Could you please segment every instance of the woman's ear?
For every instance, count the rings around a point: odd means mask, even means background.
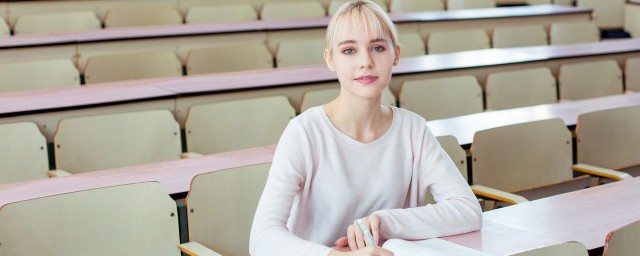
[[[397,65],[399,61],[400,51],[400,47],[401,46],[397,45],[395,47],[394,55],[395,55],[394,57],[393,66],[396,66]]]
[[[324,57],[326,64],[330,71],[335,71],[335,68],[333,63],[332,54],[330,49],[325,49],[324,53]]]

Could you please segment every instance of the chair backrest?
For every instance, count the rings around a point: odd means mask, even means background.
[[[489,8],[493,8],[497,7],[496,0],[447,0],[447,9],[450,10],[468,9]]]
[[[413,111],[422,116],[427,120],[431,120],[482,112],[483,110],[482,90],[474,76],[457,76],[453,77],[436,78],[406,81],[401,84],[399,99],[400,107]]]
[[[599,28],[606,29],[617,29],[622,28],[623,24],[624,15],[624,7],[627,0],[610,0],[606,1],[596,0],[576,0],[576,5],[580,7],[584,7],[589,8],[593,10],[592,17],[593,17],[593,21],[597,24]]]
[[[303,40],[285,41],[280,43],[276,55],[276,63],[277,67],[286,67],[308,65],[321,65],[325,64],[324,55],[324,51],[326,47],[326,43],[324,39],[312,39],[308,40]]]
[[[439,31],[431,32],[428,39],[428,45],[427,50],[429,54],[445,53],[463,51],[482,49],[486,49],[490,48],[490,42],[487,33],[482,29],[473,29],[469,30],[447,31]]]
[[[640,236],[640,221],[637,221],[610,232],[605,239],[605,243],[604,247],[603,256],[619,256],[636,255],[640,250],[640,243],[638,243],[638,239]]]
[[[459,144],[455,136],[449,135],[436,137],[440,145],[448,155],[454,163],[464,178],[468,181],[467,161],[467,157],[465,151]],[[431,193],[428,189],[425,193],[425,204],[431,204],[436,203]]]
[[[640,5],[627,4],[624,8],[624,22],[623,27],[624,31],[625,31],[631,35],[631,37],[636,38],[640,37]]]
[[[186,201],[189,231],[189,240],[197,242],[223,255],[247,255],[249,250],[249,236],[254,215],[268,176],[270,163],[266,163],[200,174],[193,178],[188,196]]]
[[[562,5],[569,6],[573,6],[573,4],[574,0],[553,0],[553,4],[556,5]]]
[[[4,19],[5,18],[0,17],[0,38],[4,37],[8,37],[11,35],[9,27],[6,23]]]
[[[29,34],[50,33],[73,32],[91,30],[97,30],[101,29],[101,23],[94,12],[88,11],[79,11],[75,12],[67,12],[45,13],[23,14],[18,17],[14,30],[15,34]]]
[[[340,92],[339,87],[334,89],[330,89],[310,91],[304,93],[302,99],[300,109],[300,113],[301,113],[310,108],[315,106],[319,106],[327,103],[337,98]],[[396,106],[396,101],[395,97],[392,93],[388,87],[383,90],[381,100],[381,104],[391,106]]]
[[[188,24],[203,23],[214,23],[233,22],[254,21],[258,19],[258,14],[252,5],[248,3],[240,4],[217,5],[201,6],[196,6],[190,7],[184,21]]]
[[[316,1],[302,1],[298,2],[266,2],[263,6],[260,16],[262,20],[279,19],[308,18],[322,17],[326,16],[326,11],[320,2]]]
[[[575,100],[598,97],[623,93],[623,82],[622,71],[615,60],[603,60],[593,62],[570,64],[565,64],[560,67],[559,80],[559,90],[561,99]]]
[[[176,203],[170,198],[162,185],[154,182],[148,182],[93,189],[45,197],[4,205],[0,210],[0,227],[1,255],[49,255],[53,256],[72,255],[156,255],[177,256],[181,254],[178,249],[179,237]]]
[[[80,80],[79,73],[72,61],[68,59],[53,59],[49,60],[41,60],[13,62],[0,63],[0,92],[22,91],[49,88],[80,86]]]
[[[600,32],[596,24],[592,22],[572,22],[568,23],[552,23],[550,31],[550,45],[572,44],[581,43],[596,42],[600,41]]]
[[[577,158],[578,162],[611,169],[617,169],[640,164],[640,150],[638,147],[640,140],[640,106],[634,106],[630,107],[617,108],[587,113],[581,114],[578,118],[576,133],[577,139]]]
[[[181,149],[180,128],[170,111],[166,110],[145,111],[102,115],[67,118],[61,120],[58,125],[54,140],[55,157],[57,168],[73,173],[78,173],[145,163],[179,159]]]
[[[203,154],[231,151],[258,146],[276,144],[285,128],[291,119],[295,117],[295,111],[285,96],[271,96],[251,99],[236,100],[193,106],[189,110],[185,125],[187,146],[188,151]]]
[[[400,53],[400,57],[404,57],[421,56],[426,54],[426,47],[424,42],[421,36],[417,33],[400,33],[399,37]]]
[[[572,142],[571,134],[562,120],[557,118],[516,124],[479,131],[475,133],[472,145],[472,166],[474,183],[483,185],[502,190],[511,192],[564,181],[572,178]]]
[[[177,77],[182,76],[182,64],[176,55],[173,51],[152,51],[148,52],[124,53],[92,56],[87,59],[87,63],[84,69],[85,83],[88,84],[129,80],[152,78],[171,77]]]
[[[486,105],[488,110],[496,110],[544,104],[553,103],[557,102],[557,92],[556,79],[548,68],[544,67],[542,68],[524,69],[504,72],[490,73],[487,78],[486,87]]]
[[[104,22],[106,28],[117,27],[133,27],[146,26],[169,25],[183,24],[183,19],[177,8],[168,6],[151,6],[149,7],[121,8],[113,9],[107,11]]]
[[[390,4],[390,12],[393,13],[419,12],[430,11],[437,11],[444,10],[444,2],[441,0],[392,0]]]
[[[567,242],[558,244],[535,249],[510,255],[513,256],[549,256],[553,255],[572,256],[589,256],[588,252],[586,248],[582,243],[576,242]]]
[[[37,126],[33,123],[22,122],[24,123],[12,123],[0,125],[0,184],[40,178],[47,178],[47,172],[49,169],[48,162],[47,145],[45,137],[40,132]]]
[[[625,82],[626,90],[640,92],[640,72],[637,71],[640,70],[640,58],[630,58],[626,60],[625,67]]]
[[[328,10],[329,16],[333,15],[338,9],[340,7],[347,2],[349,1],[347,0],[332,0],[329,4],[329,6]],[[381,7],[384,11],[388,11],[388,5],[386,1],[384,0],[370,0]]]
[[[519,47],[541,45],[548,45],[548,38],[547,33],[544,28],[540,25],[524,25],[525,26],[495,28],[493,32],[493,47],[498,48]]]
[[[543,5],[552,4],[552,0],[526,0],[526,4],[529,5]]]
[[[188,51],[186,63],[187,71],[188,75],[208,73],[226,72],[247,70],[264,69],[269,69],[273,68],[273,57],[264,43],[259,42],[252,43],[216,46],[192,49]]]

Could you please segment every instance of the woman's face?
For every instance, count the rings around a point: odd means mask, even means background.
[[[399,53],[399,47],[394,47],[389,37],[385,35],[382,37],[356,29],[347,29],[345,35],[339,36],[332,47],[332,52],[325,50],[325,59],[330,70],[335,71],[338,77],[343,91],[357,97],[368,98],[374,99],[380,97],[383,90],[389,83],[391,78],[392,68],[397,64]]]

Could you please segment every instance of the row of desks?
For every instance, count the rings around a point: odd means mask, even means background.
[[[304,67],[193,76],[176,78],[144,80],[93,85],[70,88],[8,93],[0,95],[0,123],[23,121],[32,121],[38,123],[46,137],[50,140],[55,132],[55,128],[59,119],[70,116],[156,109],[168,109],[174,111],[179,124],[184,124],[188,108],[194,105],[223,100],[229,100],[233,97],[251,97],[271,95],[285,95],[290,99],[294,107],[298,106],[303,93],[310,90],[337,87],[337,77],[324,66],[308,66]],[[423,56],[401,59],[399,65],[394,68],[390,88],[397,95],[402,82],[407,80],[458,75],[475,75],[482,84],[488,73],[525,68],[548,67],[557,74],[560,64],[582,62],[604,59],[615,59],[622,65],[627,58],[640,57],[640,38],[577,45],[545,46],[505,49],[492,49],[446,54]],[[452,125],[443,126],[444,120],[431,121],[433,130],[441,134],[451,130]],[[462,144],[470,144],[472,133],[462,132],[458,138]],[[538,106],[538,113],[548,113],[546,106]],[[479,119],[481,115],[471,115],[464,118],[470,120]],[[520,110],[509,110],[517,120]],[[575,120],[564,119],[568,123],[574,123]],[[485,117],[491,118],[492,113],[487,113]],[[616,104],[621,102],[615,101],[607,104]]]
[[[329,17],[319,18],[275,20],[270,20],[220,24],[190,24],[174,26],[162,26],[131,28],[114,28],[95,31],[44,35],[33,35],[15,36],[0,40],[0,49],[9,48],[67,44],[75,44],[124,40],[176,37],[229,34],[234,33],[250,33],[301,30],[327,28]],[[476,23],[478,27],[494,27],[486,24],[521,24],[525,22],[532,24],[549,24],[554,21],[579,21],[590,20],[592,10],[587,8],[550,5],[541,5],[537,6],[528,6],[446,11],[421,12],[389,15],[396,24],[419,23],[430,23],[434,28],[449,29],[453,27],[465,28],[471,22]]]
[[[567,241],[577,241],[583,243],[590,250],[602,247],[608,232],[640,219],[640,178],[617,182],[490,211],[483,214],[483,228],[479,231],[443,238],[446,240],[493,255],[508,255],[522,251]],[[189,189],[192,178],[201,173],[254,164],[271,162],[274,151],[274,146],[265,147],[205,156],[201,158],[189,159],[92,172],[52,179],[47,179],[0,185],[0,207],[11,203],[65,193],[69,193],[97,188],[138,182],[155,181],[164,185],[168,194],[182,198]]]

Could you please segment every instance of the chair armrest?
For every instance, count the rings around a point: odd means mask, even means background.
[[[488,198],[494,200],[500,201],[511,204],[516,204],[525,202],[529,201],[527,199],[521,196],[500,190],[480,185],[472,185],[471,188],[476,195]]]
[[[572,170],[592,175],[618,180],[630,179],[633,177],[627,173],[613,170],[596,166],[585,164],[579,163],[573,166],[572,165]]]
[[[55,170],[48,171],[48,175],[50,178],[57,177],[61,177],[68,176],[72,175],[72,174],[66,171],[59,169]]]
[[[186,254],[192,256],[200,256],[198,255],[207,256],[222,256],[222,255],[196,242],[190,242],[184,243],[178,245],[179,249]]]
[[[189,158],[193,158],[202,157],[203,155],[198,153],[192,152],[188,152],[180,154],[180,158],[182,159]]]

